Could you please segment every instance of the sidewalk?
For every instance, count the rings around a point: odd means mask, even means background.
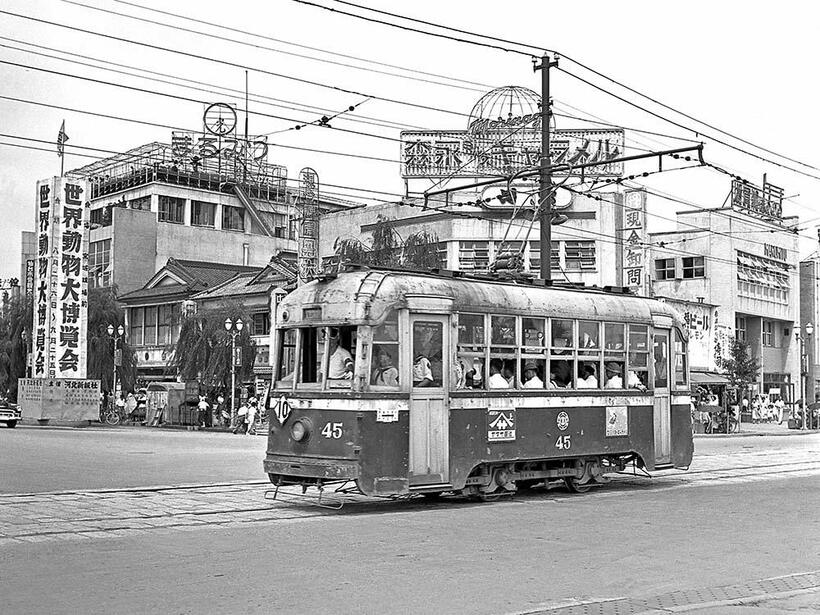
[[[729,434],[730,437],[751,436],[794,436],[804,434],[811,434],[820,433],[818,430],[789,429],[785,419],[782,424],[774,423],[741,423],[739,433],[735,433]],[[715,434],[695,433],[694,438],[711,437],[725,437],[728,435],[720,433]]]

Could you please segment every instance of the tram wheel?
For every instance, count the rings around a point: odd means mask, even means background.
[[[591,487],[591,482],[581,484],[577,478],[573,477],[565,477],[564,480],[566,486],[569,492],[574,493],[585,493],[589,491]]]

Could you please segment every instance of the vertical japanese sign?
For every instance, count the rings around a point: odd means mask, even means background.
[[[300,216],[298,251],[299,281],[304,282],[310,280],[318,274],[319,268],[319,208],[318,204],[319,190],[319,183],[318,176],[315,170],[307,167],[300,171],[300,179],[298,201]]]
[[[623,278],[622,284],[642,296],[647,296],[647,282],[645,273],[646,261],[646,241],[647,237],[646,220],[646,193],[642,190],[626,191],[624,198],[624,208],[623,217],[624,223],[622,231],[623,258],[622,262]]]
[[[37,260],[35,269],[34,334],[32,342],[34,360],[33,377],[38,378],[85,378],[87,351],[86,337],[87,325],[88,273],[87,275],[89,213],[88,204],[84,196],[88,194],[86,182],[67,178],[54,178],[38,182],[36,218],[37,240]]]

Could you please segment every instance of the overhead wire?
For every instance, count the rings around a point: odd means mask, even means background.
[[[347,68],[425,83],[474,91],[483,91],[476,88],[406,75],[365,67],[361,67],[350,64],[274,48],[250,42],[171,24],[91,5],[75,0],[60,0],[65,3],[104,13],[189,33],[208,37],[214,39],[299,58],[326,63]],[[127,3],[132,6],[138,6],[146,10],[154,10],[149,7],[144,7],[131,3]],[[186,18],[177,16],[181,19]]]

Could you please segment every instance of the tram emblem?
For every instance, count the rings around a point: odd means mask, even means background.
[[[558,414],[556,421],[557,426],[559,430],[564,431],[569,427],[570,420],[567,412],[563,411]]]
[[[284,395],[275,401],[271,399],[272,406],[271,409],[271,413],[279,420],[280,424],[284,424],[285,421],[291,413],[291,408],[287,399]]]
[[[489,442],[515,441],[516,437],[516,409],[497,410],[489,409],[487,417],[487,436]]]

